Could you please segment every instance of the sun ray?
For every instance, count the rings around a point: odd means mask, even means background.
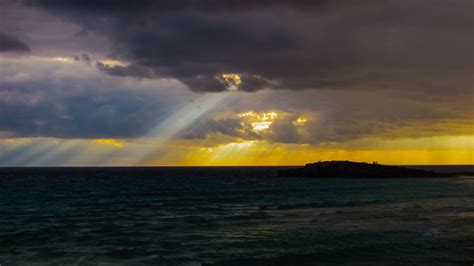
[[[145,135],[126,147],[109,155],[103,160],[103,164],[108,165],[122,164],[129,165],[139,165],[145,163],[148,155],[152,154],[161,147],[168,141],[204,115],[216,107],[230,97],[231,93],[218,93],[214,94],[208,94],[202,95],[190,103],[184,106],[154,127]]]

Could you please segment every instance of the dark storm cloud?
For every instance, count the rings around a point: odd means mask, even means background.
[[[20,40],[15,36],[9,34],[3,33],[0,32],[0,52],[30,52],[30,49],[28,45]]]
[[[124,66],[118,65],[110,66],[99,61],[97,62],[96,63],[96,68],[100,71],[113,76],[128,76],[140,78],[155,78],[156,76],[153,72],[153,70],[147,67],[145,67],[138,65],[132,65]]]
[[[183,1],[110,1],[106,0],[88,1],[30,0],[28,4],[39,7],[77,23],[89,31],[94,31],[108,37],[114,44],[111,55],[131,63],[130,69],[122,66],[114,67],[101,65],[99,69],[113,75],[125,75],[149,77],[167,77],[179,79],[195,91],[221,91],[229,88],[221,79],[223,73],[236,73],[245,77],[239,86],[239,90],[252,91],[262,89],[379,88],[412,89],[421,79],[428,90],[434,87],[471,89],[472,79],[464,74],[473,68],[472,1],[466,0],[440,1],[417,0],[409,1],[383,0],[379,1],[318,1],[240,1],[235,0]]]

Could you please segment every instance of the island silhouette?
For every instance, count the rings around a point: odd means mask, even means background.
[[[279,176],[284,177],[301,177],[324,178],[422,178],[445,177],[470,176],[474,176],[474,172],[463,172],[443,173],[421,169],[397,166],[385,165],[378,164],[377,162],[370,163],[346,161],[321,161],[319,162],[307,164],[303,167],[289,169],[279,170]]]

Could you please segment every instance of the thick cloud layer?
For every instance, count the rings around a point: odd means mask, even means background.
[[[195,92],[237,90],[253,93],[229,93],[233,102],[217,105],[210,112],[189,124],[178,136],[189,139],[212,139],[218,135],[227,137],[226,141],[239,139],[291,143],[320,143],[378,136],[389,138],[458,135],[472,135],[473,108],[473,42],[472,0],[423,0],[401,1],[389,0],[337,1],[248,1],[226,0],[193,1],[189,0],[163,1],[6,0],[0,2],[0,11],[4,11],[0,28],[0,44],[4,52],[0,61],[0,137],[119,138],[134,138],[142,135],[192,98],[210,95],[189,93],[182,83]],[[267,130],[254,130],[251,121],[238,115],[249,111],[279,113]],[[18,60],[8,54],[12,51],[25,52],[32,49]],[[181,101],[173,100],[173,93],[188,93]],[[139,88],[146,82],[152,83],[145,92]],[[308,119],[305,123],[294,122],[301,117]],[[163,86],[170,81],[174,86]]]
[[[245,77],[237,87],[242,90],[253,91],[264,89],[317,89],[326,88],[359,89],[400,89],[411,90],[422,86],[427,89],[472,90],[473,44],[472,0],[441,1],[424,0],[402,1],[389,0],[373,1],[310,1],[238,1],[234,0],[204,1],[153,1],[149,0],[131,1],[111,1],[107,0],[87,1],[29,0],[25,3],[43,9],[80,25],[86,30],[96,32],[108,37],[114,45],[109,56],[132,63],[129,67],[98,65],[100,70],[113,75],[125,75],[157,78],[162,77],[179,79],[195,91],[220,91],[229,89],[229,84],[222,78],[222,74],[233,73]]]

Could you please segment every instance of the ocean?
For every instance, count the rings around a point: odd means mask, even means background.
[[[168,265],[460,265],[474,265],[474,178],[398,179],[329,179],[285,178],[277,176],[278,167],[154,167],[132,168],[0,168],[0,261],[1,265]],[[443,171],[459,171],[459,167],[438,166],[432,169]],[[471,165],[460,170],[474,170]]]

